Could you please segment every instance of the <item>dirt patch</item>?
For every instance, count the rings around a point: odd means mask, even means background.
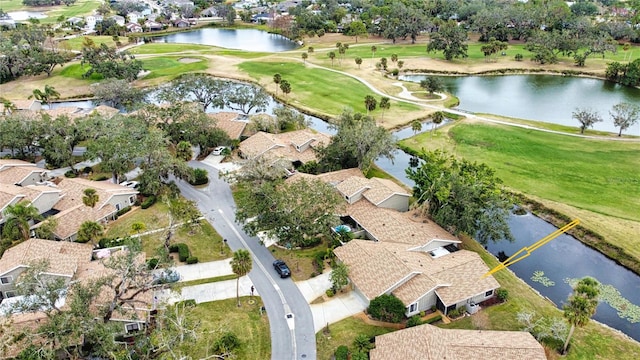
[[[177,62],[189,64],[190,63],[194,63],[202,61],[201,59],[193,58],[180,58]]]

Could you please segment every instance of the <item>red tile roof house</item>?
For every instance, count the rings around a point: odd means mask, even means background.
[[[355,239],[334,250],[336,257],[349,267],[349,277],[355,289],[369,301],[383,294],[393,294],[406,305],[406,317],[413,316],[434,306],[446,314],[454,309],[467,306],[471,309],[478,309],[473,306],[493,296],[499,284],[492,276],[481,278],[489,269],[477,253],[457,248],[460,241],[433,222],[407,212],[409,195],[404,189],[389,180],[364,178],[360,172],[356,177],[351,169],[320,175],[316,177],[333,185],[349,204],[341,218],[359,239]],[[292,181],[301,176],[312,177],[314,175],[298,174],[287,180]]]
[[[544,349],[529,332],[445,329],[441,329],[427,324],[397,331],[375,337],[375,348],[369,352],[370,360],[387,360],[391,359],[414,360],[439,360],[443,359],[452,360],[501,359],[546,360]]]
[[[0,259],[0,323],[10,321],[11,327],[37,327],[38,323],[46,319],[46,315],[41,312],[16,313],[11,311],[12,304],[21,299],[15,292],[15,285],[20,276],[30,265],[43,260],[47,261],[49,265],[46,275],[61,278],[68,284],[72,281],[87,281],[109,275],[110,269],[106,268],[101,260],[92,260],[93,250],[92,245],[61,241],[46,240],[31,238],[7,250]],[[111,320],[123,323],[123,333],[143,328],[148,321],[153,305],[151,291],[146,291],[136,296],[132,301],[125,304],[115,312]],[[106,287],[97,298],[96,306],[102,306],[107,305],[113,291]],[[125,249],[109,249],[109,256],[120,256]],[[136,259],[136,263],[145,263],[144,254]],[[7,352],[20,351],[19,347],[6,349]],[[0,358],[17,355],[6,353],[0,354]],[[59,304],[63,311],[66,304]]]

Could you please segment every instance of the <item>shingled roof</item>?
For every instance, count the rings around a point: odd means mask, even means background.
[[[87,244],[37,239],[32,238],[6,250],[0,261],[0,274],[4,274],[18,267],[26,267],[33,262],[41,260],[48,260],[49,264],[49,272],[63,276],[73,277],[79,267],[83,264],[91,261],[92,251],[92,246]]]
[[[370,351],[369,355],[371,360],[387,360],[391,359],[414,360],[443,360],[510,359],[547,360],[544,349],[529,332],[511,331],[464,330],[456,329],[442,329],[426,324],[378,336],[375,340],[375,348]]]

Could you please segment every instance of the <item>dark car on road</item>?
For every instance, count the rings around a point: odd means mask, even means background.
[[[280,260],[274,260],[273,265],[276,271],[277,271],[281,278],[285,278],[290,276],[291,274],[290,270],[286,263],[284,261]]]

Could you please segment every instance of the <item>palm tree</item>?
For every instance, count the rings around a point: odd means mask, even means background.
[[[99,199],[99,195],[98,195],[96,190],[92,188],[88,188],[83,191],[84,194],[82,198],[83,203],[87,206],[94,208],[97,203],[98,203]]]
[[[598,281],[590,277],[586,277],[579,280],[574,289],[573,294],[569,297],[568,302],[564,307],[564,316],[571,326],[570,330],[563,348],[563,354],[566,353],[567,348],[576,326],[581,327],[585,326],[589,321],[591,317],[595,314],[598,303],[599,287],[600,285]]]
[[[390,108],[391,104],[390,99],[387,97],[381,97],[380,102],[378,106],[381,110],[382,108],[382,113],[381,120],[383,120],[384,116],[384,112]]]
[[[237,276],[237,306],[240,307],[241,305],[239,298],[239,278],[247,274],[251,271],[252,267],[252,263],[251,256],[248,250],[240,249],[233,253],[233,257],[231,261],[232,270]]]
[[[371,45],[372,59],[372,61],[377,50],[377,48],[374,44],[372,47]]]
[[[444,114],[440,111],[433,113],[431,117],[432,119],[433,126],[432,129],[432,133],[437,126],[438,125],[442,123],[444,119]]]
[[[334,60],[336,56],[335,52],[331,51],[333,52],[329,52],[328,56],[330,57],[332,66],[332,68],[334,64]]]
[[[314,51],[314,47],[309,47],[308,49],[308,53],[313,53]]]
[[[367,114],[371,111],[375,110],[377,103],[376,99],[372,96],[370,95],[366,95],[364,100],[366,109],[367,110]]]
[[[301,55],[302,58],[305,64],[306,64],[306,61],[308,57],[308,54],[303,52]]]
[[[6,207],[4,212],[6,219],[3,229],[3,236],[15,240],[25,240],[30,238],[30,221],[43,219],[36,207],[21,202],[14,205],[9,205]]]
[[[355,58],[355,62],[358,66],[358,69],[360,69],[360,65],[362,64],[362,58],[358,57]]]
[[[104,232],[104,228],[98,223],[94,221],[84,221],[81,225],[78,231],[77,238],[78,242],[83,242],[81,243],[89,242],[93,245],[95,245],[95,240],[102,236]]]
[[[45,103],[50,106],[51,100],[60,98],[60,94],[56,91],[54,87],[46,84],[43,91],[39,89],[34,89],[32,94],[28,97],[29,99],[34,98]]]
[[[391,54],[391,60],[394,64],[397,60],[398,62],[398,55],[394,53],[395,54]]]
[[[14,103],[7,99],[3,97],[0,97],[0,102],[3,106],[2,113],[2,115],[5,115],[13,113],[17,108]]]
[[[422,123],[419,121],[421,120],[415,119],[417,120],[413,120],[411,124],[411,127],[414,132],[414,136],[418,132],[422,130]]]
[[[282,80],[282,78],[281,74],[277,73],[273,76],[273,80],[276,85],[276,97],[278,93],[278,91],[279,85]]]

